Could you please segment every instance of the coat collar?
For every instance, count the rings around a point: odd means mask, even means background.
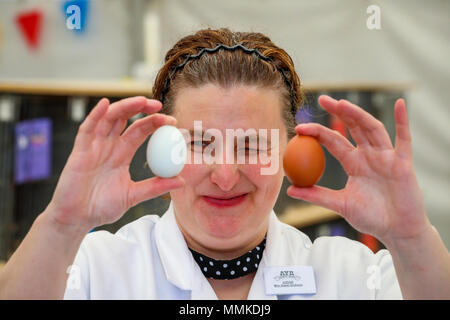
[[[217,299],[213,289],[201,271],[190,252],[176,221],[173,209],[173,204],[171,201],[169,207],[155,226],[155,239],[161,261],[168,281],[182,290],[191,290],[191,299]],[[274,211],[271,211],[265,249],[262,260],[254,279],[249,294],[248,299],[277,299],[277,295],[266,295],[264,283],[264,267],[286,265],[292,265],[294,261],[290,253],[288,241],[285,237],[283,225],[278,219]]]
[[[287,262],[284,260],[279,260],[283,257],[282,250],[283,246],[282,245],[283,240],[281,227],[281,223],[278,219],[273,209],[269,218],[269,223],[266,241],[266,247],[264,251],[262,260],[253,281],[248,297],[249,300],[274,300],[278,299],[278,295],[268,295],[266,294],[264,278],[264,268],[270,266],[283,265]]]
[[[191,290],[193,285],[194,264],[195,262],[188,248],[184,238],[176,222],[173,210],[173,203],[171,201],[168,209],[155,226],[155,239],[159,254],[167,279],[173,284],[183,290]]]
[[[200,300],[217,299],[216,294],[207,280],[204,276],[189,250],[184,238],[179,228],[175,218],[172,201],[170,203],[169,208],[164,214],[155,226],[155,239],[157,248],[166,277],[172,284],[183,290],[191,291],[191,299],[196,300]]]

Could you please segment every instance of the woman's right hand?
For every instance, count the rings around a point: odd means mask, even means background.
[[[129,167],[133,157],[139,147],[152,132],[162,125],[176,125],[176,119],[170,116],[156,113],[161,109],[162,105],[159,101],[148,99],[144,97],[131,97],[110,104],[107,98],[101,99],[80,126],[75,141],[73,149],[61,174],[52,199],[44,213],[60,226],[71,228],[81,229],[86,232],[95,227],[117,221],[131,207],[143,201],[156,197],[169,191],[183,186],[184,182],[180,177],[168,178],[162,178],[156,177],[136,182],[132,181],[129,172]],[[127,120],[140,112],[151,114],[134,122],[125,131]]]

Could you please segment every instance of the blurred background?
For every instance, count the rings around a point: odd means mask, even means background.
[[[450,0],[347,1],[325,0],[227,0],[73,0],[1,0],[0,5],[0,260],[6,261],[20,243],[38,214],[43,211],[51,199],[57,180],[71,150],[78,127],[86,115],[101,97],[107,97],[112,101],[135,95],[150,95],[153,80],[164,59],[165,54],[179,38],[202,28],[227,27],[234,31],[249,31],[262,32],[290,54],[307,92],[307,104],[297,115],[297,122],[318,122],[347,134],[339,119],[332,118],[317,106],[317,96],[326,93],[336,98],[346,98],[367,110],[384,123],[392,139],[394,135],[393,109],[395,100],[400,97],[406,98],[412,133],[415,169],[423,192],[428,215],[449,249],[450,245],[450,166],[449,162],[450,130],[449,122],[450,80]],[[285,182],[275,209],[281,219],[307,233],[312,239],[324,235],[340,235],[361,241],[375,251],[383,247],[377,240],[354,230],[333,212],[287,197],[284,192],[287,186]],[[162,214],[168,206],[168,200],[157,198],[132,207],[117,223],[98,228],[114,232],[123,225],[146,214]],[[346,176],[338,162],[327,152],[326,172],[318,184],[337,189],[345,187]],[[140,180],[152,176],[145,164],[145,143],[135,155],[130,170],[133,180]]]

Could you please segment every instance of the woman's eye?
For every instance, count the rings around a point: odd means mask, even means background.
[[[208,142],[206,141],[191,141],[191,149],[195,151],[196,150],[200,151],[204,149],[208,144]]]
[[[240,148],[236,150],[236,153],[237,155],[241,155],[247,157],[253,157],[259,154],[259,149],[255,148],[246,147],[244,148]]]
[[[260,150],[258,149],[246,147],[245,148],[241,148],[237,150],[240,151],[249,151],[256,152]]]
[[[258,148],[260,147],[256,147],[256,148],[250,145],[246,145],[242,147],[237,150],[241,152],[243,151],[250,152],[258,152],[263,151],[265,150]]]
[[[212,142],[210,141],[202,140],[198,140],[196,141],[191,141],[190,144],[190,148],[192,151],[201,152]],[[268,151],[258,148],[253,148],[249,146],[238,148],[235,145],[235,152],[239,152],[239,153],[243,152],[248,153],[256,153],[264,151]]]

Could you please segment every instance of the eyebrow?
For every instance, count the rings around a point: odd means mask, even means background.
[[[247,135],[243,135],[238,137],[235,135],[234,135],[238,140],[236,141],[240,141],[244,140],[245,143],[245,138],[257,138],[257,143],[258,141],[261,143],[270,144],[271,142],[271,138],[270,134],[267,134],[267,137],[261,136],[258,134],[251,134]],[[197,135],[201,134],[202,139],[206,131],[202,130],[197,130],[191,129],[190,128],[189,133],[192,138],[194,138],[196,133]],[[263,129],[266,130],[272,130],[270,129]],[[226,134],[222,136],[225,136],[226,138]]]

